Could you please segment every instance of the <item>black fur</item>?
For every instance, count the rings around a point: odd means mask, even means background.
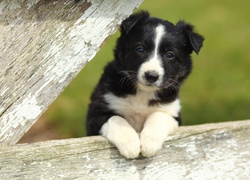
[[[134,73],[138,71],[139,66],[149,58],[150,52],[154,49],[154,44],[151,43],[154,39],[153,29],[160,24],[164,25],[167,32],[160,46],[159,53],[161,56],[164,68],[166,72],[164,76],[164,82],[157,93],[158,98],[148,102],[148,106],[154,106],[158,104],[162,104],[171,102],[178,98],[180,84],[187,78],[190,73],[192,68],[192,63],[190,55],[194,50],[198,54],[201,48],[204,38],[193,31],[193,25],[180,21],[175,25],[165,20],[152,17],[150,17],[148,12],[143,11],[131,16],[122,22],[120,30],[121,34],[117,41],[116,47],[114,51],[114,60],[108,63],[100,80],[91,97],[91,101],[87,117],[87,135],[98,135],[103,124],[112,116],[117,114],[113,110],[108,108],[108,104],[104,100],[103,95],[110,92],[119,97],[125,97],[128,95],[136,95],[136,88],[137,80]],[[167,51],[173,51],[176,57],[172,60],[165,56]],[[137,53],[135,50],[138,46],[142,46],[146,49],[144,53]],[[180,123],[182,118],[180,117],[173,117]],[[173,84],[170,87],[169,84]]]

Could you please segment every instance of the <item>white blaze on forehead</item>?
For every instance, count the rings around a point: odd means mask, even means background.
[[[165,29],[163,25],[158,25],[155,29],[155,38],[153,43],[155,48],[152,50],[150,58],[149,57],[148,61],[144,62],[139,69],[138,78],[140,82],[145,83],[144,76],[145,72],[150,71],[157,71],[160,77],[155,83],[156,86],[160,86],[160,85],[162,82],[163,77],[164,73],[164,69],[163,69],[159,53],[160,44],[163,37],[165,33]]]
[[[154,59],[157,59],[158,55],[158,52],[161,40],[165,33],[164,26],[162,25],[158,25],[156,28],[155,33],[156,31],[155,44]]]

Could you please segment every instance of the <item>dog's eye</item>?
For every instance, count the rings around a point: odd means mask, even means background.
[[[143,54],[145,50],[143,50],[145,49],[141,46],[138,47],[134,50],[138,53]]]
[[[174,53],[172,51],[168,51],[165,55],[165,59],[166,58],[170,60],[174,59],[175,57]]]

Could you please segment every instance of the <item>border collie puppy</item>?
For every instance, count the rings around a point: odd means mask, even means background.
[[[145,157],[150,157],[155,155],[161,148],[163,143],[167,136],[175,130],[181,122],[180,111],[179,88],[183,81],[190,74],[192,67],[192,63],[190,55],[194,51],[198,54],[202,46],[204,38],[193,31],[193,25],[180,21],[175,25],[167,21],[149,16],[149,12],[142,11],[132,15],[123,21],[120,28],[121,34],[117,41],[116,47],[114,51],[114,60],[108,63],[100,80],[92,95],[87,118],[87,135],[101,135],[105,137],[118,148],[120,154],[129,159],[138,157],[140,153]]]

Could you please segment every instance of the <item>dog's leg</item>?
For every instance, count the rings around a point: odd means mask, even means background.
[[[100,133],[105,137],[113,144],[117,147],[120,153],[120,154],[129,159],[134,158],[135,158],[139,155],[140,151],[140,141],[139,136],[136,132],[125,119],[119,116],[112,116],[102,127]]]
[[[169,133],[173,132],[178,126],[178,122],[171,116],[165,113],[161,112],[155,112],[148,116],[148,117],[144,125],[144,127],[142,131],[140,136],[141,142],[141,152],[144,157],[150,157],[155,155],[161,148],[163,143],[166,139]]]

